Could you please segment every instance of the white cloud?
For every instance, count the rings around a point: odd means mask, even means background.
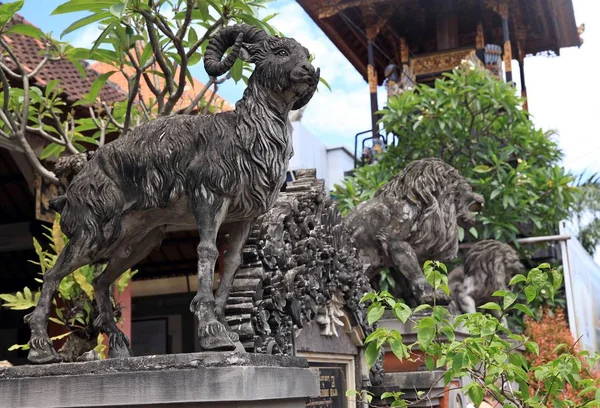
[[[65,36],[65,39],[69,41],[72,46],[77,47],[91,47],[92,45],[101,34],[101,28],[96,24],[86,26],[82,29],[76,31]]]

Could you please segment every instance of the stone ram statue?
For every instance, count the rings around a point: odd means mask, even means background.
[[[500,299],[491,296],[496,291],[506,289],[512,277],[519,273],[524,273],[524,267],[520,261],[517,251],[505,243],[493,240],[486,240],[475,243],[465,255],[464,263],[450,272],[449,277],[449,283],[454,310],[464,313],[473,313],[477,312],[477,307],[489,302],[495,302]]]
[[[54,198],[51,203],[53,209],[61,214],[61,228],[70,240],[59,256],[54,267],[46,273],[38,305],[25,319],[31,329],[29,360],[38,364],[61,361],[48,336],[47,325],[53,297],[61,279],[82,265],[107,263],[106,269],[93,281],[100,316],[94,323],[110,337],[110,357],[130,356],[129,341],[115,324],[109,294],[109,285],[126,270],[141,260],[160,243],[167,225],[195,226],[199,231],[198,258],[198,291],[189,307],[199,321],[200,346],[206,350],[233,350],[241,346],[237,334],[230,329],[224,316],[224,307],[237,269],[240,264],[242,247],[256,219],[273,205],[284,182],[292,148],[289,113],[306,105],[313,96],[319,80],[319,72],[309,63],[309,51],[293,39],[273,37],[258,28],[242,25],[225,27],[214,36],[205,52],[204,65],[209,76],[220,76],[230,69],[238,57],[255,64],[255,69],[248,82],[248,86],[234,111],[208,116],[180,115],[160,118],[139,126],[128,134],[100,148],[92,155],[69,185],[65,194]],[[219,231],[230,234],[229,246],[224,259],[224,273],[215,297],[212,292],[214,267],[218,254],[215,241]],[[231,51],[226,58],[221,59],[230,46]]]
[[[425,260],[447,262],[455,258],[458,250],[458,226],[469,229],[475,222],[473,211],[479,211],[483,204],[483,197],[473,192],[471,187],[458,171],[441,160],[432,157],[411,162],[405,169],[377,191],[373,198],[360,204],[345,217],[344,223],[353,238],[364,264],[368,266],[366,272],[370,279],[384,268],[389,268],[397,282],[404,282],[409,288],[401,288],[409,293],[403,296],[407,302],[417,304],[433,302],[434,294],[432,288],[426,283],[422,269]],[[437,301],[445,301],[436,293]]]

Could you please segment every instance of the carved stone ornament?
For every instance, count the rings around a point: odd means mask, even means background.
[[[505,290],[513,276],[524,271],[524,267],[521,263],[517,251],[507,244],[493,240],[485,240],[476,243],[470,248],[465,257],[463,264],[451,271],[449,275],[449,283],[454,309],[461,313],[475,313],[478,307],[489,302],[496,302],[500,299],[492,297],[493,292],[500,290]]]
[[[50,207],[61,214],[61,229],[71,239],[59,256],[54,267],[46,273],[38,305],[25,319],[31,329],[29,360],[36,363],[56,362],[60,360],[48,336],[47,325],[53,298],[61,278],[85,264],[108,264],[93,283],[100,316],[93,324],[109,335],[110,357],[130,356],[129,341],[115,324],[109,293],[110,284],[126,270],[141,260],[161,242],[167,224],[198,228],[198,292],[189,308],[198,318],[200,345],[205,350],[241,350],[238,334],[230,328],[225,317],[225,305],[241,259],[242,248],[256,219],[272,207],[284,182],[292,149],[288,112],[301,108],[309,102],[317,88],[320,73],[309,63],[309,51],[293,39],[273,37],[262,30],[247,25],[234,25],[222,29],[211,39],[204,56],[204,66],[210,76],[220,76],[227,72],[239,57],[256,65],[242,99],[236,103],[236,110],[208,116],[178,115],[160,118],[141,125],[124,136],[100,148],[81,167],[64,194],[51,199]],[[230,241],[224,260],[224,272],[215,297],[212,291],[214,266],[218,255],[216,240],[218,232],[229,233]]]
[[[421,268],[426,259],[447,262],[455,258],[458,250],[458,226],[468,229],[475,223],[474,212],[480,210],[484,201],[483,197],[473,192],[471,187],[463,177],[452,167],[439,159],[429,158],[411,162],[405,169],[377,191],[373,198],[360,204],[343,220],[354,241],[355,246],[359,249],[362,262],[368,266],[367,271],[369,278],[373,278],[384,268],[389,268],[394,275],[397,289],[404,291],[396,294],[413,306],[425,303],[431,303],[434,299],[433,290],[426,282]],[[443,294],[434,294],[438,301],[443,301]]]
[[[226,307],[226,317],[229,324],[238,334],[247,351],[274,354],[292,354],[293,335],[308,322],[315,321],[320,325],[322,335],[336,336],[342,325],[341,318],[347,314],[353,326],[363,333],[363,339],[375,329],[366,323],[366,308],[359,302],[363,295],[372,290],[351,239],[344,227],[336,202],[326,193],[323,180],[317,180],[315,170],[296,171],[296,180],[287,184],[286,191],[280,194],[273,208],[257,221],[244,248],[244,262],[233,283],[233,288]],[[381,381],[383,363],[379,360],[371,371],[371,381],[377,383]]]

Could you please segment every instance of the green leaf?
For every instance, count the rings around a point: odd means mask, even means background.
[[[448,325],[449,326],[444,326],[442,327],[442,331],[446,336],[449,340],[451,342],[455,340],[455,334],[454,330],[452,326]]]
[[[125,4],[123,3],[119,3],[111,6],[110,9],[109,8],[111,14],[118,18],[120,18],[122,17],[125,10]]]
[[[477,308],[483,309],[490,310],[496,310],[501,311],[502,309],[497,303],[491,302],[489,302]]]
[[[74,278],[75,280],[90,299],[94,299],[94,291],[93,286],[89,283],[87,278],[82,274],[81,269],[76,269],[73,273]]]
[[[390,344],[391,349],[395,356],[401,361],[405,358],[409,357],[408,351],[406,347],[400,340],[396,339],[392,339],[389,344]]]
[[[464,352],[458,352],[454,357],[452,361],[452,368],[455,373],[461,371],[466,360],[466,356]]]
[[[426,355],[425,358],[425,363],[426,367],[429,371],[433,371],[435,368],[435,362],[432,356],[428,355]]]
[[[99,36],[95,41],[90,51],[92,53],[94,53],[102,43],[109,33],[113,30],[118,26],[118,22],[112,22],[103,30]]]
[[[377,294],[372,292],[368,292],[370,293],[367,293],[361,298],[360,303],[364,303],[367,301],[372,301],[376,299],[377,298]]]
[[[106,11],[95,13],[77,20],[71,24],[64,30],[62,32],[60,36],[62,37],[78,29],[100,20],[110,17],[111,13]]]
[[[422,351],[423,350],[427,350],[433,339],[435,335],[435,327],[420,327],[417,333],[417,340]]]
[[[321,82],[331,93],[332,89],[329,83],[322,77],[319,78],[319,82]]]
[[[16,344],[11,346],[8,348],[8,351],[12,351],[21,349],[24,350],[29,350],[30,348],[31,347],[27,344],[19,345],[20,344]]]
[[[483,400],[484,396],[484,392],[482,387],[478,383],[472,382],[466,385],[468,386],[463,387],[463,391],[471,398],[475,406],[480,406]]]
[[[373,366],[377,360],[379,356],[379,349],[376,342],[370,342],[365,351],[366,361],[369,368]]]
[[[100,75],[94,80],[86,97],[90,103],[94,103],[98,95],[108,80],[116,71],[110,71]]]
[[[15,24],[7,29],[4,34],[16,33],[14,34],[19,34],[38,39],[44,37],[44,33],[38,28],[34,26],[27,24]]]
[[[6,3],[0,5],[0,23],[3,25],[7,23],[22,7],[25,1],[22,0]]]
[[[51,143],[44,147],[44,148],[40,154],[40,159],[45,159],[54,156],[58,158],[65,148],[62,146],[55,143]]]
[[[71,0],[61,4],[55,9],[52,11],[51,15],[54,15],[70,13],[82,11],[87,11],[96,12],[104,10],[120,2],[120,0]]]
[[[557,289],[561,286],[563,278],[562,274],[556,270],[551,270],[552,278],[553,282],[553,286],[555,290],[559,290]]]
[[[474,171],[478,173],[487,173],[491,171],[492,169],[492,168],[486,165],[478,165],[473,168],[473,172]]]
[[[534,317],[534,315],[531,309],[527,306],[523,304],[520,303],[513,305],[514,309],[521,311],[531,317]]]
[[[537,295],[537,290],[532,286],[526,286],[524,289],[525,294],[527,303],[531,303],[535,298]]]
[[[385,311],[385,308],[378,302],[376,303],[375,303],[370,307],[367,315],[367,319],[368,325],[372,325],[380,319],[383,315]]]
[[[517,294],[510,292],[509,292],[504,296],[503,305],[503,309],[506,310],[515,302],[517,298]]]
[[[534,355],[539,355],[539,347],[537,343],[532,341],[529,341],[525,343],[525,345],[526,349],[531,353],[536,354]]]
[[[525,276],[521,274],[517,274],[510,280],[509,285],[509,286],[514,285],[518,283],[523,282],[527,280]]]
[[[64,326],[65,324],[64,322],[54,317],[49,317],[49,320],[57,324]]]
[[[242,76],[243,68],[244,61],[238,58],[230,70],[230,73],[231,77],[236,83],[240,80]]]
[[[413,313],[415,314],[421,311],[431,309],[432,307],[432,306],[427,304],[423,304],[415,308]]]
[[[410,307],[403,303],[399,302],[397,303],[396,303],[393,309],[393,312],[396,318],[400,320],[402,323],[406,323],[406,322],[411,315],[412,311]]]
[[[507,296],[510,292],[506,290],[498,290],[494,292],[493,292],[492,296],[495,297],[503,297]]]

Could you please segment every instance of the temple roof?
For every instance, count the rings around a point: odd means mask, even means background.
[[[367,80],[367,30],[366,19],[370,19],[380,30],[374,41],[375,47],[375,63],[380,84],[384,78],[383,71],[389,63],[398,63],[401,36],[407,40],[412,55],[428,54],[437,51],[436,20],[439,9],[439,0],[296,0],[361,74]],[[582,45],[576,26],[572,0],[508,0],[510,35],[515,56],[520,42],[524,55],[533,55],[545,52],[550,52],[559,55],[561,48]],[[498,0],[455,0],[458,17],[459,47],[472,46],[475,42],[477,22],[483,22],[486,43],[502,45],[501,17],[488,7]]]

